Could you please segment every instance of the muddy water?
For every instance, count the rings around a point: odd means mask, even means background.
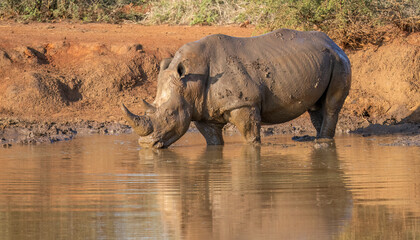
[[[168,150],[152,151],[138,148],[134,135],[116,136],[99,136],[80,138],[67,142],[29,146],[14,146],[8,149],[0,149],[0,239],[240,239],[420,239],[420,147],[408,147],[386,146],[393,139],[385,138],[337,137],[334,146],[327,147],[309,142],[292,142],[288,136],[264,138],[264,144],[258,148],[242,145],[236,137],[230,137],[224,147],[205,147],[203,139],[195,133],[189,133],[175,146]]]

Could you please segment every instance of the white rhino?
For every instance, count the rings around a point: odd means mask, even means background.
[[[140,145],[158,148],[167,147],[177,140],[187,131],[192,120],[210,145],[223,144],[222,129],[227,122],[235,125],[248,143],[260,143],[260,124],[275,124],[289,121],[308,111],[317,133],[317,138],[333,138],[339,113],[350,89],[351,81],[351,70],[349,60],[344,52],[323,32],[303,32],[286,29],[280,29],[257,37],[239,38],[218,34],[208,36],[200,40],[186,44],[179,49],[171,59],[164,59],[161,63],[156,98],[152,104],[142,102],[148,110],[144,116],[138,116],[132,113],[123,105],[126,118],[137,134],[141,136],[139,140]]]

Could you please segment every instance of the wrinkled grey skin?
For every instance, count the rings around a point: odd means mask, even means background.
[[[351,79],[350,62],[345,54],[326,34],[319,32],[302,32],[285,29],[281,29],[264,35],[250,38],[239,38],[222,35],[212,35],[183,46],[178,50],[172,59],[166,59],[162,61],[158,78],[157,96],[153,104],[143,103],[148,112],[142,116],[134,115],[123,105],[126,118],[140,137],[139,142],[141,146],[160,148],[167,147],[180,138],[188,129],[190,122],[194,121],[198,129],[203,135],[209,145],[223,145],[222,128],[227,122],[235,125],[248,143],[260,143],[260,124],[275,124],[289,121],[308,111],[317,133],[317,138],[333,138],[339,112],[350,89]]]

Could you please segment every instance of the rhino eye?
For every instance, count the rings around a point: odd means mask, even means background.
[[[185,69],[182,63],[179,63],[178,68],[177,66],[177,71],[179,75],[180,76],[184,76],[185,72]]]
[[[165,110],[166,114],[169,116],[174,116],[175,112],[174,110]]]

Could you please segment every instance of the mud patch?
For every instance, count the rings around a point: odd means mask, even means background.
[[[389,121],[400,122],[415,112],[420,102],[420,45],[412,44],[402,39],[398,39],[393,42],[377,48],[369,48],[348,54],[352,65],[352,88],[344,106],[344,114],[351,114],[352,111],[354,115],[367,121],[371,124],[389,124]]]
[[[411,136],[397,137],[397,139],[390,143],[381,144],[379,145],[386,146],[405,146],[410,147],[415,146],[420,147],[420,135],[413,135],[415,136]]]
[[[8,118],[0,118],[0,146],[6,147],[10,147],[14,144],[29,144],[50,143],[69,140],[73,139],[76,135],[81,136],[93,134],[114,135],[131,133],[131,129],[126,125],[113,122],[100,122],[90,121],[70,122],[59,123],[53,122],[48,122],[26,121]]]
[[[420,132],[420,124],[408,123],[402,123],[400,124],[390,125],[372,124],[366,127],[360,128],[353,131],[350,133],[360,134],[364,136],[379,135],[401,134],[419,134]]]

